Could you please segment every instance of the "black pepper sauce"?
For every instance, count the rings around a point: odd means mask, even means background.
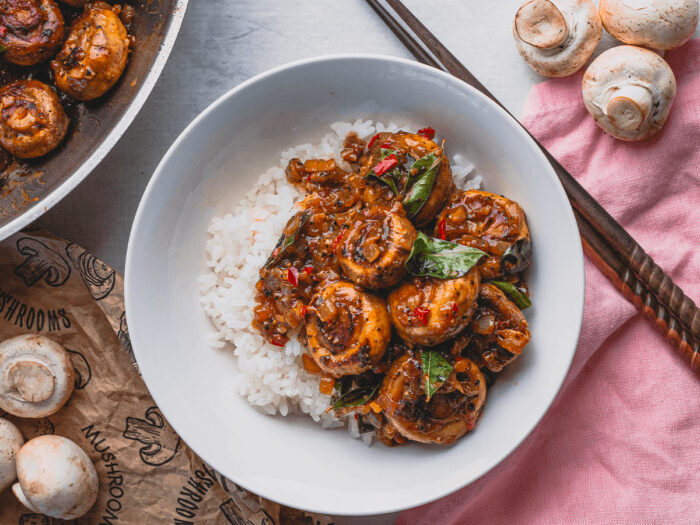
[[[362,196],[368,183],[358,172],[342,170],[333,159],[311,159],[304,162],[292,158],[286,169],[287,180],[306,193],[305,198],[298,204],[302,211],[297,214],[309,214],[306,221],[299,229],[299,220],[290,220],[282,237],[291,235],[298,229],[294,243],[286,249],[280,258],[260,269],[253,325],[269,342],[278,346],[284,346],[303,319],[307,306],[315,294],[324,287],[341,279],[341,271],[335,253],[356,214],[363,206]],[[349,135],[345,143],[344,156],[358,159],[366,144],[354,135]]]

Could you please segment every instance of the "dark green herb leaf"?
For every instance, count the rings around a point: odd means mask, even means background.
[[[285,252],[296,240],[300,231],[301,231],[312,215],[311,212],[306,211],[298,215],[298,224],[294,226],[289,222],[285,230],[291,226],[294,230],[287,233],[283,233],[276,245],[272,253],[265,263],[264,267],[268,267],[276,263],[281,259]]]
[[[533,305],[528,295],[512,284],[508,282],[498,281],[490,281],[490,283],[502,290],[521,310],[528,308]]]
[[[403,200],[403,205],[409,218],[413,217],[418,214],[428,199],[432,191],[438,171],[442,161],[442,154],[438,155],[431,153],[415,161],[412,165],[409,172],[409,180],[407,183],[408,190]]]
[[[397,168],[380,176],[375,173],[371,168],[364,177],[367,178],[373,178],[378,180],[384,184],[390,187],[394,194],[399,195],[399,191],[396,182],[396,178],[401,175],[400,174]],[[396,153],[394,149],[382,148],[380,150],[380,161],[391,155]]]
[[[434,351],[425,351],[421,353],[424,388],[428,402],[433,395],[442,385],[446,381],[453,369],[452,365],[438,352]]]
[[[410,274],[417,276],[430,276],[442,279],[451,279],[459,277],[467,273],[486,254],[481,250],[430,237],[419,231],[408,259],[405,265]]]
[[[356,388],[347,392],[339,398],[336,402],[331,405],[331,409],[335,409],[360,406],[365,404],[371,400],[380,388],[381,382],[374,385]]]
[[[4,52],[7,48],[6,46],[0,45],[0,53]]]

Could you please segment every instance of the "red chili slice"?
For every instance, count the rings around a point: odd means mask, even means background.
[[[336,238],[332,246],[332,252],[335,252],[336,249],[340,243],[345,234],[345,229],[343,229],[343,230]]]
[[[427,138],[431,140],[434,138],[435,134],[435,130],[431,127],[427,127],[421,129],[417,132],[418,134]]]
[[[370,141],[367,145],[367,150],[371,149],[376,140],[379,138],[379,133],[372,137]]]
[[[428,317],[430,310],[424,307],[418,307],[414,309],[414,314],[423,325],[427,325],[428,323]]]
[[[301,317],[304,318],[307,312],[307,308],[306,305],[303,305],[301,311]]]
[[[272,345],[280,347],[284,347],[289,339],[286,337],[278,334],[274,334],[272,339],[268,341],[272,344]]]
[[[380,176],[387,172],[398,164],[398,160],[395,154],[392,154],[387,157],[381,161],[374,167],[374,171],[376,175]]]
[[[311,266],[305,266],[303,269],[304,272],[308,275],[310,275],[313,271],[313,267]]]
[[[298,286],[298,270],[294,267],[290,267],[287,271],[287,278],[288,282],[294,286]]]
[[[446,240],[446,221],[444,218],[438,223],[439,237],[440,239],[445,240]]]
[[[392,145],[388,143],[385,143],[380,146],[383,149],[393,149],[393,147]]]

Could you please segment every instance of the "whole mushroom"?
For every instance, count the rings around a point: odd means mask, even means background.
[[[17,473],[18,481],[12,487],[13,492],[18,499],[27,509],[53,518],[69,520],[78,518],[86,514],[95,503],[98,493],[98,477],[94,466],[87,454],[74,442],[64,437],[53,435],[46,435],[29,440],[17,453]]]
[[[17,454],[24,443],[24,439],[18,428],[12,423],[4,418],[0,418],[0,494],[16,480],[16,460]]]
[[[605,29],[614,37],[624,43],[649,47],[654,49],[667,50],[673,49],[682,45],[692,36],[698,23],[698,0],[600,0],[600,16]]]
[[[608,50],[596,58],[585,73],[582,87],[584,104],[599,126],[618,139],[629,141],[636,141],[644,139],[659,131],[666,121],[676,93],[676,82],[673,72],[665,60],[652,51],[634,46],[623,45]]]
[[[75,378],[74,369],[68,353],[61,345],[49,338],[35,334],[27,334],[8,339],[0,343],[0,408],[15,416],[29,418],[42,418],[57,412],[67,401],[73,390]]]
[[[520,55],[538,74],[550,77],[559,77],[571,75],[580,69],[588,60],[597,46],[602,36],[602,26],[596,7],[591,0],[529,0],[520,7],[516,14],[513,27],[513,33]]]

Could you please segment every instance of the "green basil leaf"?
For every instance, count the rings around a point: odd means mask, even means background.
[[[423,351],[421,354],[424,388],[428,402],[434,394],[444,383],[452,372],[453,368],[451,364],[438,352],[434,351]]]
[[[478,249],[430,237],[419,231],[405,265],[409,273],[416,276],[430,276],[442,279],[453,279],[464,275],[475,266],[486,253]]]
[[[312,215],[311,212],[306,211],[300,214],[298,223],[291,233],[283,233],[277,243],[272,253],[265,263],[264,267],[268,267],[276,263],[281,259],[285,252],[296,240],[300,232],[306,224]]]
[[[531,307],[532,303],[528,295],[512,284],[512,283],[494,280],[489,282],[500,289],[522,310]]]
[[[366,176],[366,178],[373,178],[378,180],[384,184],[390,187],[394,194],[399,195],[399,191],[397,187],[393,172],[388,172],[381,176],[376,175],[372,170]]]
[[[371,400],[380,388],[381,382],[380,382],[373,386],[360,387],[349,391],[340,397],[336,402],[331,405],[332,410],[333,409],[352,407],[364,405]]]
[[[442,161],[442,155],[437,155],[430,153],[415,161],[412,165],[409,172],[409,180],[407,183],[408,190],[403,200],[403,205],[408,217],[411,218],[418,214],[428,199],[432,191],[438,171]]]

